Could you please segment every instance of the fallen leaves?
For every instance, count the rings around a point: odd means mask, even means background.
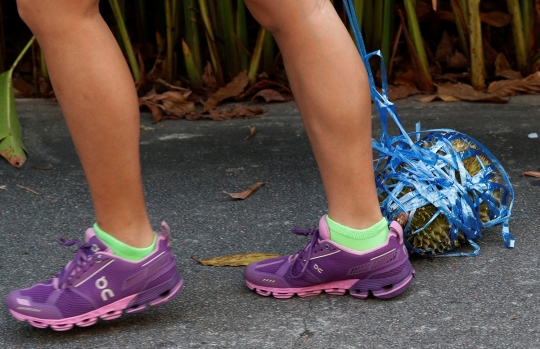
[[[528,176],[538,178],[540,178],[540,172],[534,171],[527,171],[522,173],[523,176]]]
[[[390,85],[389,88],[388,93],[390,101],[394,101],[396,100],[405,98],[414,95],[420,94],[422,92],[416,88],[416,87],[408,85],[404,85],[398,86]]]
[[[438,86],[438,90],[437,94],[419,98],[418,101],[423,102],[430,102],[436,99],[440,99],[448,102],[465,100],[466,101],[476,102],[507,103],[509,99],[505,99],[500,96],[475,90],[472,86],[461,83],[455,84],[445,84]]]
[[[540,72],[537,72],[525,78],[514,80],[504,80],[492,82],[488,87],[487,91],[491,94],[498,96],[511,96],[521,94],[521,93],[532,94],[540,93]]]
[[[211,94],[203,104],[203,110],[197,109],[196,104],[201,101],[202,96],[186,89],[169,84],[157,78],[154,83],[170,90],[163,93],[157,93],[155,85],[144,97],[139,98],[139,107],[145,106],[150,110],[154,123],[167,119],[179,119],[196,120],[207,119],[218,121],[229,120],[239,118],[252,118],[261,116],[264,112],[263,108],[256,106],[236,106],[229,109],[216,109],[217,104],[229,98],[240,98],[248,84],[247,72],[243,72],[236,77],[230,83]],[[213,85],[209,72],[205,84]]]
[[[238,193],[231,193],[224,191],[224,193],[225,193],[232,197],[233,199],[242,200],[246,199],[249,196],[256,190],[263,185],[264,185],[264,182],[257,182],[248,189],[242,192]]]
[[[249,83],[247,72],[243,71],[230,82],[225,86],[219,89],[209,97],[207,101],[204,104],[204,110],[209,111],[215,108],[218,103],[228,98],[235,97],[241,94]]]
[[[246,141],[252,138],[256,135],[256,127],[254,126],[250,128],[250,135],[249,135],[243,140],[247,140]]]
[[[17,168],[21,168],[26,160],[25,146],[23,144],[21,127],[19,122],[15,104],[14,89],[12,82],[12,78],[13,68],[1,74],[0,75],[0,155],[4,157],[11,165]]]
[[[190,91],[185,92],[175,91],[170,91],[160,94],[155,93],[155,89],[145,96],[146,97],[139,98],[139,106],[145,106],[149,108],[152,114],[154,123],[161,121],[164,114],[181,118],[190,112],[195,111],[195,103],[187,99],[193,93]]]
[[[227,267],[228,266],[233,267],[242,266],[246,266],[254,262],[265,260],[267,259],[279,257],[280,255],[276,254],[262,253],[247,253],[245,254],[236,254],[217,257],[203,260],[199,260],[192,256],[191,258],[198,263],[205,266]]]
[[[275,101],[280,102],[284,102],[288,101],[293,100],[293,98],[292,94],[286,95],[281,94],[281,93],[276,90],[270,89],[263,89],[254,95],[252,99],[253,100],[260,98],[264,99],[265,102],[273,102]]]

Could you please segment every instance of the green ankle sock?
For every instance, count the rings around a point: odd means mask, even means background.
[[[374,248],[386,242],[389,234],[388,222],[385,218],[369,228],[360,230],[347,227],[334,221],[328,216],[326,218],[330,233],[330,239],[339,244],[354,250],[363,251]]]
[[[136,261],[144,258],[151,254],[155,249],[157,237],[157,234],[154,233],[154,238],[152,243],[149,247],[143,248],[136,248],[126,244],[118,240],[112,236],[100,229],[96,223],[93,227],[94,231],[99,239],[103,241],[106,245],[110,247],[114,254],[119,257],[129,260]]]

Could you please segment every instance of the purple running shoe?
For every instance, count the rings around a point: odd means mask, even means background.
[[[301,297],[313,296],[318,295],[324,290],[327,294],[342,295],[348,290],[351,295],[358,298],[367,298],[371,292],[375,297],[385,299],[397,296],[406,290],[412,281],[415,272],[408,258],[408,253],[403,240],[403,230],[400,224],[395,221],[390,224],[390,233],[386,243],[376,248],[365,251],[356,251],[337,244],[330,240],[330,234],[325,215],[319,221],[319,229],[303,230],[294,229],[293,233],[303,235],[312,235],[311,241],[301,250],[294,255],[275,258],[250,264],[244,271],[244,277],[249,288],[264,296],[272,295],[276,298],[290,298],[296,294]]]
[[[29,322],[33,327],[44,328],[49,326],[56,331],[70,330],[74,325],[85,327],[95,324],[98,319],[110,320],[120,317],[124,310],[128,313],[135,313],[145,309],[147,303],[152,306],[162,305],[176,296],[182,287],[183,281],[176,269],[175,261],[170,246],[170,229],[164,221],[157,238],[155,251],[141,261],[130,261],[118,257],[97,237],[92,229],[86,230],[86,243],[82,244],[78,239],[68,242],[59,239],[60,244],[67,246],[79,245],[75,258],[66,265],[54,278],[27,288],[11,292],[6,299],[7,306],[12,315],[19,320]]]

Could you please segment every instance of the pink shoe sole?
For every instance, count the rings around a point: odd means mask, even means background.
[[[146,305],[130,305],[137,298],[138,294],[135,294],[103,307],[81,315],[69,318],[55,320],[51,319],[41,319],[21,314],[13,310],[9,309],[10,313],[17,319],[21,321],[27,321],[33,326],[37,328],[46,328],[50,326],[54,331],[65,331],[69,330],[75,326],[82,327],[90,326],[96,323],[99,318],[106,320],[112,320],[120,317],[124,311],[127,313],[134,313],[142,311],[146,309]],[[147,303],[151,306],[159,306],[164,304],[176,296],[180,291],[183,285],[182,278],[175,286],[166,293]]]
[[[338,281],[306,287],[294,288],[275,288],[256,285],[246,280],[246,284],[251,290],[255,290],[259,295],[266,296],[272,296],[279,299],[292,298],[295,294],[301,297],[306,297],[319,295],[324,291],[329,294],[334,295],[343,295],[348,291],[354,297],[363,299],[368,298],[370,292],[375,298],[388,299],[393,298],[399,295],[405,291],[411,283],[415,275],[414,271],[403,280],[394,285],[377,289],[359,289],[358,286],[363,280],[354,279],[350,280]]]

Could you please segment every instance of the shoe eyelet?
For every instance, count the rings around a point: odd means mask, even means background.
[[[329,245],[327,244],[325,244],[325,249],[329,250],[327,249],[329,249]]]

